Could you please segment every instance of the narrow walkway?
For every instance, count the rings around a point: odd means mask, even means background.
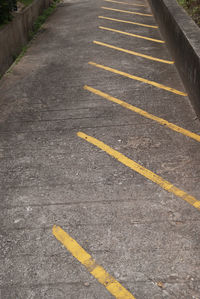
[[[117,1],[111,0],[64,0],[47,22],[22,59],[12,72],[0,81],[0,114],[1,216],[1,285],[0,298],[5,299],[62,299],[127,298],[146,299],[175,298],[200,299],[200,126],[188,98],[147,2],[136,0]]]

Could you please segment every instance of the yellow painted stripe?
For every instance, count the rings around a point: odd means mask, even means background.
[[[151,38],[143,36],[138,35],[131,33],[126,32],[114,29],[106,27],[99,26],[100,29],[106,30],[122,34],[130,36],[139,38],[155,42],[160,43],[165,43],[164,41]]]
[[[135,4],[137,3],[133,4],[125,2],[116,1],[112,0],[105,0],[103,1],[114,3],[122,4],[127,5],[134,6],[147,7],[145,5],[141,4]]]
[[[172,61],[165,60],[157,58],[147,55],[145,55],[141,53],[136,52],[122,48],[117,47],[106,43],[104,43],[97,41],[93,41],[93,43],[99,45],[114,49],[120,51],[136,56],[137,56],[151,60],[160,62],[168,64],[174,64],[174,62]]]
[[[84,265],[87,269],[99,282],[100,283],[105,286],[105,287],[115,298],[120,299],[135,299],[135,297],[118,282],[115,278],[105,271],[105,269],[101,266],[97,264],[95,260],[91,257],[91,255],[86,252],[73,238],[64,231],[61,227],[54,225],[52,231],[53,235],[55,236],[57,240],[61,242],[65,247],[80,263]]]
[[[151,85],[161,89],[163,89],[176,94],[184,96],[187,96],[187,94],[183,92],[177,90],[155,82],[154,81],[150,81],[146,79],[137,76],[131,75],[129,74],[115,69],[102,65],[93,62],[89,62],[89,64],[102,69],[118,74],[129,78],[135,80]]]
[[[119,22],[131,24],[141,26],[150,28],[154,28],[156,29],[159,27],[157,26],[149,25],[141,23],[140,23],[129,21],[118,19],[107,17],[102,16],[98,16],[98,18],[109,20]]]
[[[125,13],[137,15],[144,16],[152,17],[153,15],[152,14],[148,14],[136,12],[123,10],[117,9],[106,7],[101,7],[102,9],[114,11]]]
[[[119,152],[115,150],[101,141],[82,132],[78,132],[77,135],[81,138],[96,146],[104,151],[108,154],[113,157],[126,166],[145,177],[158,185],[168,192],[172,193],[178,197],[184,200],[196,208],[200,210],[200,201],[195,198],[187,193],[176,187],[171,183],[147,169],[142,166]]]
[[[125,108],[130,110],[144,117],[152,120],[174,131],[200,142],[200,135],[194,133],[190,131],[171,123],[166,120],[153,115],[141,109],[127,103],[117,98],[110,96],[110,95],[86,85],[85,84],[84,89],[89,91],[93,93],[110,101],[120,105]]]

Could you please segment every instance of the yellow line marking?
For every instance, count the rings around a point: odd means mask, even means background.
[[[102,266],[98,265],[91,255],[86,252],[73,238],[64,231],[61,227],[54,225],[52,231],[53,235],[55,236],[57,240],[61,242],[65,247],[79,262],[85,266],[92,276],[93,275],[102,285],[106,286],[105,287],[115,298],[120,299],[135,299],[135,297],[118,282],[115,278],[105,271],[105,270]]]
[[[150,81],[146,79],[136,76],[120,71],[109,67],[98,64],[93,62],[89,62],[89,64],[102,69],[118,74],[129,78],[135,80],[151,85],[152,85],[158,88],[163,89],[176,94],[184,96],[187,96],[187,94],[183,92],[177,90],[155,82],[154,81]]]
[[[78,132],[77,135],[81,138],[96,146],[104,151],[108,154],[113,157],[126,166],[130,168],[145,177],[158,185],[168,192],[172,193],[178,197],[184,200],[196,208],[200,210],[200,201],[195,198],[187,193],[176,187],[171,183],[147,169],[119,152],[115,150],[101,141],[82,132]]]
[[[93,43],[99,45],[114,49],[120,51],[130,54],[137,56],[142,57],[147,59],[156,61],[168,64],[174,64],[174,62],[172,61],[165,60],[157,58],[147,55],[146,55],[136,52],[122,48],[121,48],[108,44],[97,41],[93,41]]]
[[[147,7],[145,5],[139,4],[133,4],[125,2],[116,1],[112,0],[105,0],[103,1],[109,2],[121,4],[127,5],[134,6]]]
[[[101,7],[102,9],[115,11],[120,12],[131,14],[137,15],[146,16],[152,17],[154,15],[150,14],[147,14],[136,12],[123,10],[117,9],[106,7],[102,6],[104,7]]]
[[[125,108],[137,113],[142,116],[146,118],[150,119],[164,126],[165,126],[174,131],[184,135],[197,141],[200,142],[200,135],[194,133],[190,131],[171,123],[166,120],[153,115],[143,110],[125,102],[117,98],[110,96],[110,95],[86,85],[85,84],[84,89],[89,91],[93,93],[110,101],[120,105]]]
[[[130,36],[139,38],[143,39],[148,40],[159,43],[165,43],[164,41],[151,38],[143,36],[137,35],[135,34],[122,31],[110,28],[99,26],[100,29],[106,30],[122,34]]]
[[[132,24],[145,27],[153,28],[157,29],[159,27],[157,26],[149,25],[140,23],[134,22],[123,20],[113,18],[101,16],[98,16],[98,18],[109,20],[119,22],[125,23]]]

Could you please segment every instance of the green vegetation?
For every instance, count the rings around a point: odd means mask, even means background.
[[[183,6],[190,16],[191,16],[198,26],[200,26],[200,0],[178,0],[179,4]]]
[[[12,18],[12,11],[17,9],[17,0],[0,0],[0,25],[8,23]]]
[[[25,6],[31,5],[30,4],[34,1],[32,0],[19,0],[17,1],[21,3]]]
[[[33,30],[29,33],[29,40],[31,40],[38,31],[42,25],[46,20],[52,13],[56,7],[56,4],[61,0],[54,0],[52,4],[45,10],[44,10],[43,14],[38,17],[33,26]]]

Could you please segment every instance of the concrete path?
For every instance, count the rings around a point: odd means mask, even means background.
[[[128,0],[129,4],[115,1],[64,0],[49,19],[19,64],[0,83],[0,113],[1,217],[1,256],[1,299],[95,299],[108,298],[119,297],[120,292],[124,293],[121,298],[152,299],[169,298],[200,298],[200,137],[200,123],[196,118],[175,67],[146,1]]]

